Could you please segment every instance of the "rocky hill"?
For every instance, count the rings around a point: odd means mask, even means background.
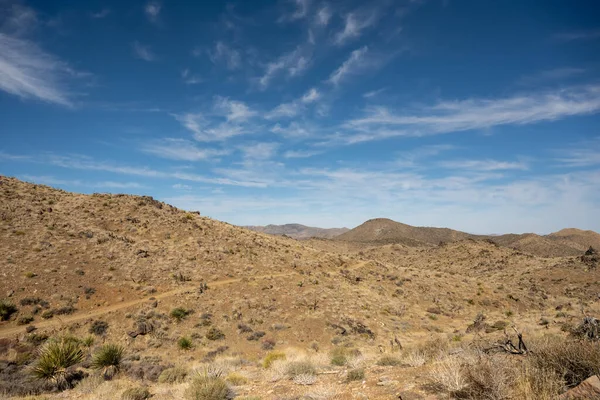
[[[263,226],[244,226],[244,228],[263,233],[274,235],[284,235],[296,239],[323,238],[334,238],[350,230],[347,228],[331,228],[327,229],[323,228],[311,227],[300,224],[295,224],[273,225],[270,225]]]

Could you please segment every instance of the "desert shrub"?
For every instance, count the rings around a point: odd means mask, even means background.
[[[213,341],[218,340],[225,338],[225,334],[219,329],[215,327],[211,327],[207,333],[206,334],[206,338]]]
[[[401,360],[396,357],[390,356],[383,356],[377,361],[377,365],[380,366],[398,366],[402,364]]]
[[[49,304],[46,300],[44,300],[38,297],[27,297],[20,300],[20,304],[23,306],[35,305],[39,305],[46,308],[50,305]]]
[[[174,367],[166,369],[159,375],[158,380],[159,383],[180,383],[184,381],[188,374],[188,370],[183,367]]]
[[[190,338],[186,337],[181,337],[177,342],[178,347],[183,350],[190,350],[193,346],[192,340]]]
[[[514,381],[513,367],[506,358],[500,357],[491,357],[481,353],[476,359],[463,363],[465,388],[456,392],[457,396],[468,399],[472,399],[507,400],[511,398],[511,393]]]
[[[432,368],[431,373],[432,381],[447,392],[454,393],[464,389],[467,385],[467,381],[463,369],[462,360],[455,358],[445,358],[438,363]]]
[[[105,379],[110,379],[120,370],[124,352],[124,348],[122,346],[114,344],[106,344],[96,351],[92,359],[91,366],[95,369],[101,370],[102,373]]]
[[[179,322],[186,318],[190,314],[189,310],[187,310],[181,307],[177,307],[172,310],[171,309],[170,316]]]
[[[565,384],[551,369],[540,369],[525,363],[518,372],[515,383],[515,398],[531,400],[555,400],[558,394],[563,391]]]
[[[47,310],[43,312],[42,311],[41,318],[45,319],[49,319],[53,317],[54,315],[54,311],[52,310]]]
[[[225,400],[232,399],[235,395],[225,380],[219,377],[206,374],[201,375],[199,374],[193,378],[185,392],[185,398],[188,400]]]
[[[247,325],[239,323],[237,327],[238,327],[240,333],[249,333],[253,331],[253,329]]]
[[[300,374],[293,377],[292,380],[295,384],[302,385],[311,385],[315,383],[316,383],[317,379],[316,375],[312,374]]]
[[[412,349],[408,351],[407,351],[404,356],[403,358],[403,362],[412,367],[419,367],[425,364],[426,362],[426,358],[424,354],[420,351],[418,350]]]
[[[138,380],[157,382],[162,372],[168,367],[161,364],[157,364],[150,362],[145,361],[143,362],[124,362],[122,369],[126,375]]]
[[[75,388],[77,392],[84,394],[90,394],[94,392],[98,386],[100,386],[104,381],[103,377],[96,375],[90,375],[79,382]]]
[[[347,356],[347,350],[341,347],[335,347],[331,352],[331,361],[330,359],[331,364],[337,366],[341,366],[346,365],[348,361]]]
[[[307,361],[295,361],[288,364],[286,369],[286,373],[290,379],[294,379],[296,377],[300,375],[316,375],[317,371],[315,367],[311,362]]]
[[[30,315],[26,315],[19,317],[17,320],[17,324],[20,325],[25,325],[29,324],[34,321],[34,317]]]
[[[238,386],[246,384],[248,380],[245,376],[241,375],[242,374],[232,372],[226,377],[226,381],[229,383],[234,386]]]
[[[257,341],[264,336],[265,336],[266,333],[262,331],[257,331],[252,333],[247,337],[248,342],[249,341]]]
[[[151,393],[149,392],[148,388],[144,387],[133,387],[135,388],[130,388],[126,390],[122,393],[121,398],[123,400],[145,400],[151,397]]]
[[[275,347],[276,343],[274,339],[272,339],[268,338],[263,341],[261,346],[263,350],[271,350]]]
[[[104,335],[108,329],[109,326],[107,322],[99,320],[95,320],[92,324],[89,329],[89,333],[94,334],[100,336],[100,335]]]
[[[265,368],[269,368],[275,361],[279,360],[283,360],[287,359],[285,353],[278,351],[272,351],[268,353],[263,361],[263,367]]]
[[[528,357],[531,367],[543,371],[553,371],[557,379],[563,380],[567,387],[574,387],[591,376],[596,374],[600,374],[600,344],[588,341],[574,341],[557,338],[544,338],[538,342],[531,343],[530,348],[531,352]]]
[[[15,305],[11,302],[7,300],[0,300],[0,320],[3,321],[7,321],[13,314],[17,312],[17,309]]]
[[[37,276],[37,274],[33,272],[29,271],[24,273],[24,276],[28,278],[33,278]]]
[[[360,381],[365,379],[365,372],[364,368],[354,368],[356,369],[349,370],[347,373],[346,377],[346,381],[350,382],[351,381]]]
[[[79,363],[83,360],[83,352],[78,344],[71,341],[50,341],[41,348],[38,359],[34,365],[31,371],[34,377],[47,381],[62,390],[72,387],[73,373],[68,369]]]
[[[68,305],[57,309],[53,311],[54,314],[59,315],[68,315],[73,313],[77,310],[72,306]]]
[[[94,337],[90,335],[86,337],[81,341],[82,345],[88,348],[92,346],[93,345],[95,341]]]

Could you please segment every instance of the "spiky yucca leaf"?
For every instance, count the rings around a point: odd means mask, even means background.
[[[32,373],[36,378],[46,380],[52,382],[60,389],[65,389],[70,387],[67,369],[83,360],[83,352],[78,344],[71,341],[51,341],[42,347],[39,353],[39,357],[32,369]]]
[[[108,379],[112,378],[120,369],[124,352],[124,348],[122,346],[114,344],[106,344],[96,351],[92,360],[92,367],[96,369],[102,370],[103,375]]]

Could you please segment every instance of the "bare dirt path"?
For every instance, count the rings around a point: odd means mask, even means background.
[[[52,319],[44,321],[34,324],[36,328],[47,328],[55,326],[59,326],[91,318],[94,318],[115,311],[121,310],[147,302],[150,298],[161,299],[167,298],[179,294],[198,290],[198,285],[194,286],[188,286],[165,292],[159,294],[155,294],[142,298],[82,312],[60,318],[56,317]],[[289,273],[273,274],[252,277],[234,278],[210,282],[208,284],[209,289],[239,282],[245,279],[263,279],[284,277],[296,274],[294,271]],[[10,327],[0,328],[0,338],[9,336],[25,332],[26,326],[8,326]]]
[[[55,317],[52,319],[33,324],[38,329],[58,326],[64,326],[68,324],[91,318],[95,318],[111,312],[117,311],[141,304],[150,300],[149,298],[162,299],[187,292],[198,290],[198,285],[193,286],[187,286],[158,294],[154,294],[143,298],[115,304],[105,307],[99,308],[78,313],[64,317]],[[218,287],[234,283],[240,282],[245,279],[264,279],[285,277],[297,274],[296,272],[291,272],[287,273],[272,274],[250,277],[234,278],[206,283],[211,288]],[[0,338],[7,337],[25,332],[27,326],[8,326],[10,327],[0,328]],[[354,271],[364,266],[369,261],[360,261],[349,269]]]

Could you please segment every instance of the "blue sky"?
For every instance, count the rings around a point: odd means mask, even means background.
[[[566,227],[600,230],[600,4],[596,1],[486,1],[430,0],[361,2],[304,0],[219,2],[163,1],[0,1],[0,173],[77,192],[120,192],[150,195],[180,207],[235,224],[301,223],[324,227],[355,226],[372,217],[386,217],[413,225],[444,226],[476,233],[531,232],[546,233]]]

